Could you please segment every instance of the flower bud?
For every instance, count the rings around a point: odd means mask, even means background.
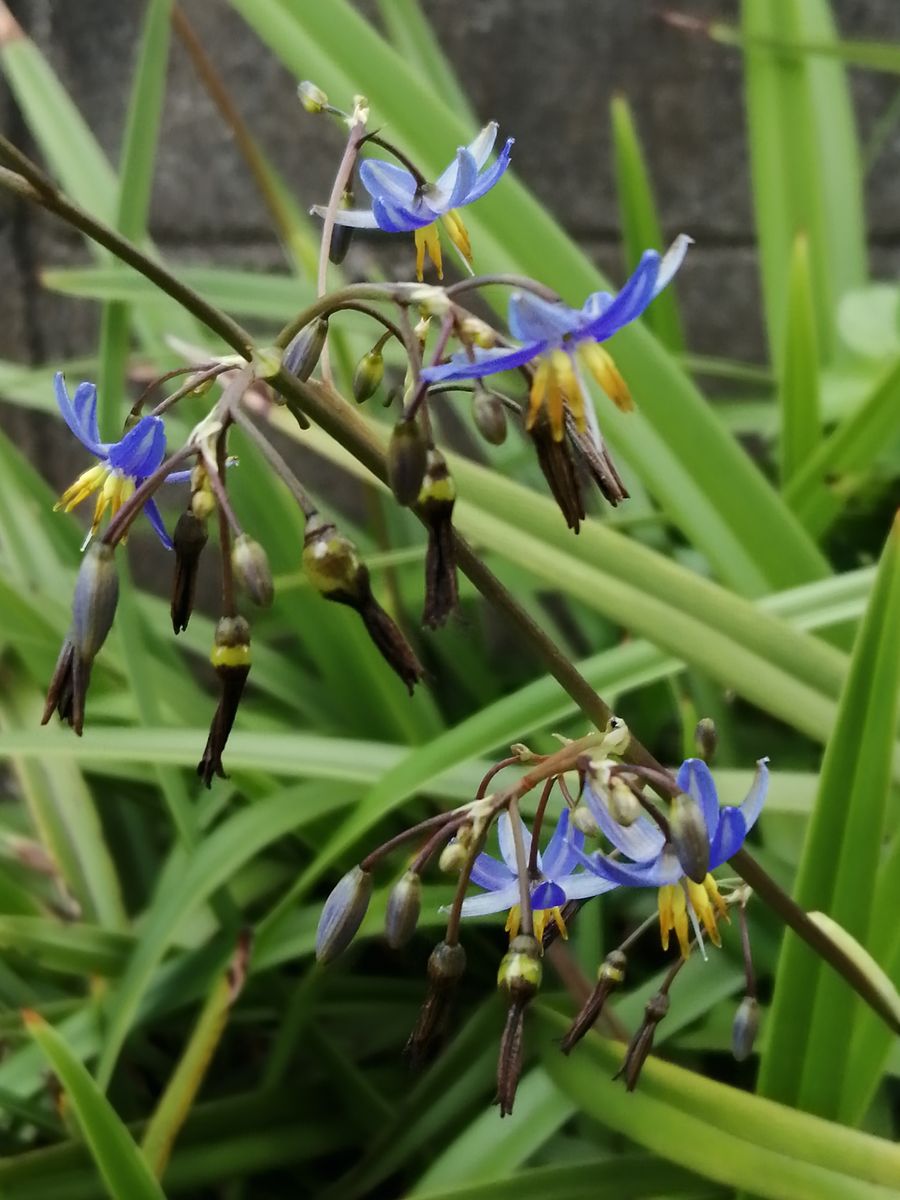
[[[372,873],[363,870],[357,865],[344,875],[334,888],[326,900],[317,926],[315,951],[317,961],[324,964],[332,961],[346,949],[355,936],[366,914],[373,891]]]
[[[627,725],[620,717],[612,716],[608,720],[603,736],[602,746],[604,753],[621,755],[626,751],[631,740],[631,735]]]
[[[496,332],[483,321],[476,317],[468,316],[461,321],[459,328],[460,335],[463,340],[472,343],[481,348],[492,348],[496,343]]]
[[[264,549],[257,541],[243,533],[235,539],[232,551],[232,565],[235,576],[255,605],[266,609],[271,606],[274,594],[272,576],[267,556]]]
[[[401,419],[395,426],[389,443],[387,461],[389,482],[397,502],[404,506],[412,506],[419,496],[427,466],[427,443],[415,419],[407,420]]]
[[[628,784],[619,776],[614,775],[609,778],[607,797],[607,807],[611,815],[616,822],[624,827],[628,827],[634,824],[642,813],[642,806]]]
[[[308,113],[317,114],[325,110],[329,106],[328,98],[325,92],[309,80],[300,82],[297,89],[299,99],[304,108]]]
[[[73,600],[71,638],[76,651],[84,661],[90,663],[99,651],[111,629],[117,605],[119,586],[113,548],[102,542],[93,542],[83,557],[76,582]]]
[[[432,316],[443,317],[451,310],[452,302],[443,288],[422,284],[412,286],[408,293],[409,302],[416,305],[423,316]]]
[[[369,399],[376,393],[384,378],[384,360],[382,350],[385,339],[381,339],[376,345],[361,358],[355,370],[352,383],[353,396],[357,403],[361,404]]]
[[[200,461],[193,469],[191,473],[191,491],[190,510],[199,521],[206,521],[216,508],[216,503],[205,465]]]
[[[489,391],[482,387],[477,387],[474,394],[472,411],[475,425],[481,435],[490,445],[502,445],[507,438],[507,422],[506,413],[502,399],[496,392]]]
[[[442,872],[450,874],[460,871],[468,860],[469,854],[468,849],[457,839],[452,839],[443,849],[439,858],[438,865]]]
[[[760,1012],[758,1002],[755,997],[747,995],[742,1000],[736,1012],[732,1028],[732,1050],[734,1058],[741,1063],[749,1058],[752,1052],[759,1026]]]
[[[693,798],[685,793],[680,793],[674,798],[669,819],[670,829],[670,840],[680,864],[688,878],[699,884],[703,883],[709,870],[709,833],[700,807]]]
[[[464,949],[459,943],[452,944],[442,941],[436,945],[432,951],[428,961],[427,974],[429,980],[432,984],[451,985],[457,982],[465,972],[466,964],[466,957]]]
[[[317,365],[326,341],[328,330],[328,317],[319,317],[307,325],[297,333],[285,349],[282,361],[283,368],[294,375],[302,382],[308,380]]]
[[[408,870],[395,885],[388,898],[385,919],[385,935],[389,946],[393,949],[398,949],[407,943],[415,932],[421,908],[421,879],[417,873]]]
[[[498,987],[507,992],[513,999],[524,1002],[534,997],[540,987],[542,977],[541,946],[533,935],[520,935],[512,939],[508,951],[501,961],[497,977]]]
[[[354,230],[352,226],[347,225],[336,222],[333,227],[329,249],[329,259],[334,265],[339,265],[344,261],[351,244]],[[354,197],[352,187],[348,185],[344,190],[340,202],[340,208],[346,210],[352,209],[354,204]]]
[[[510,748],[511,754],[517,758],[520,763],[527,764],[535,761],[539,756],[524,743],[518,742],[511,744]]]
[[[421,1065],[430,1055],[443,1030],[454,991],[466,968],[466,955],[461,945],[442,941],[435,946],[429,958],[427,967],[428,987],[427,995],[405,1049],[414,1067]]]
[[[579,803],[571,813],[571,824],[587,837],[594,838],[599,836],[600,831],[596,820],[586,804]]]
[[[718,738],[717,731],[714,721],[707,717],[701,719],[696,726],[695,735],[695,742],[699,755],[704,761],[709,762],[713,759],[717,748]]]
[[[175,555],[170,611],[174,631],[176,635],[187,628],[194,604],[197,575],[200,557],[208,538],[206,522],[197,518],[192,508],[181,514],[175,527],[172,538]]]

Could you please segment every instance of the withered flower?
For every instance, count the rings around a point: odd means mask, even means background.
[[[554,498],[568,526],[577,534],[586,515],[580,484],[568,439],[556,440],[546,416],[540,413],[529,431],[536,452],[538,463]]]
[[[428,990],[425,1001],[404,1050],[414,1068],[420,1067],[427,1060],[443,1032],[453,994],[466,968],[466,956],[461,944],[442,941],[435,946],[430,955],[427,968]]]
[[[496,1102],[499,1106],[501,1117],[511,1114],[522,1069],[524,1040],[523,1035],[525,1010],[539,990],[542,977],[541,946],[533,934],[523,934],[513,938],[498,970],[498,986],[508,997],[509,1003],[498,1059]]]
[[[222,764],[222,755],[233,725],[251,664],[250,637],[249,625],[242,616],[221,617],[216,628],[214,646],[210,658],[220,682],[220,697],[211,725],[204,753],[197,767],[197,773],[208,789],[214,774],[223,779],[227,777]]]
[[[194,604],[199,561],[208,538],[206,523],[195,515],[191,508],[179,517],[173,535],[175,557],[170,608],[173,629],[176,635],[187,628]]]
[[[311,583],[325,599],[350,606],[359,614],[373,643],[393,670],[398,674],[412,695],[415,684],[423,678],[424,670],[399,628],[379,604],[372,593],[369,572],[360,559],[353,543],[318,513],[314,513],[307,521],[302,558],[304,570]]]
[[[613,950],[605,959],[598,972],[597,982],[588,999],[561,1040],[560,1047],[563,1053],[569,1054],[574,1047],[596,1023],[609,996],[624,981],[627,962],[625,954],[619,950]]]
[[[440,628],[458,607],[458,586],[452,520],[452,515],[456,497],[456,487],[444,457],[436,448],[431,447],[428,452],[426,472],[418,499],[418,507],[428,527],[428,543],[425,567],[425,601],[422,616],[422,624],[432,629]]]
[[[646,1006],[644,1020],[629,1044],[624,1061],[614,1078],[625,1077],[626,1089],[630,1092],[635,1089],[643,1066],[652,1049],[657,1025],[663,1020],[669,1010],[670,1000],[667,992],[662,991],[651,997]]]

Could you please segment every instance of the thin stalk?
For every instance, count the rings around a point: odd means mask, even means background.
[[[239,404],[232,407],[231,415],[234,422],[251,439],[267,460],[275,472],[288,488],[307,519],[317,512],[316,506],[282,456],[256,426]]]
[[[520,901],[520,930],[523,936],[534,936],[533,916],[531,905],[530,878],[518,802],[515,798],[509,803],[509,815],[515,852]]]
[[[531,878],[537,871],[537,861],[539,840],[545,812],[553,788],[557,781],[557,777],[552,777],[546,782],[539,800],[532,825],[532,837],[528,862],[528,873]]]
[[[476,290],[485,286],[506,286],[527,291],[551,302],[557,302],[561,299],[554,290],[526,276],[510,273],[493,274],[468,277],[451,285],[445,289],[447,295],[452,297],[471,290]]]
[[[222,583],[222,616],[233,617],[237,615],[237,611],[232,560],[231,525],[229,521],[234,519],[225,491],[223,477],[226,469],[227,453],[227,422],[216,441],[216,460],[215,469],[208,472],[210,482],[217,499]],[[218,490],[214,480],[217,476]]]

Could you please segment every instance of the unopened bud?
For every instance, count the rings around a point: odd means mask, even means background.
[[[530,763],[536,760],[538,755],[523,743],[513,743],[510,747],[511,754],[517,758],[519,762],[525,764]]]
[[[695,744],[699,754],[707,763],[713,759],[717,748],[718,740],[717,730],[714,722],[711,718],[705,717],[698,722],[695,732]]]
[[[442,872],[450,874],[458,872],[468,862],[469,854],[468,848],[455,838],[446,845],[442,851],[438,862],[439,868]]]
[[[406,944],[414,934],[421,910],[421,879],[417,873],[408,870],[395,885],[388,898],[385,919],[385,934],[388,945],[393,949],[397,949]]]
[[[624,827],[629,827],[635,823],[641,814],[642,810],[641,804],[626,781],[618,776],[614,775],[609,778],[607,797],[607,806],[610,814],[616,822]]]
[[[325,110],[329,104],[327,95],[323,90],[310,81],[303,81],[297,86],[298,97],[305,110],[313,115]]]
[[[118,596],[118,577],[112,547],[102,542],[93,542],[83,557],[76,582],[73,600],[71,638],[73,646],[83,662],[90,663],[99,651],[111,628],[116,611]]]
[[[409,506],[415,503],[421,489],[427,465],[427,443],[416,421],[412,419],[399,421],[394,427],[388,449],[388,477],[391,488],[398,503],[404,506]]]
[[[355,547],[351,541],[318,513],[314,513],[307,521],[302,558],[304,570],[314,587],[325,596],[356,598],[360,590],[360,574],[364,569]]]
[[[413,332],[419,343],[420,348],[424,350],[430,328],[431,318],[426,316],[420,319],[414,327]]]
[[[631,734],[625,721],[616,716],[611,716],[604,731],[602,745],[604,753],[621,755],[626,751],[631,740]]]
[[[300,330],[286,347],[282,360],[282,366],[302,382],[308,380],[319,361],[326,341],[328,330],[328,318],[319,317]]]
[[[600,831],[596,820],[586,804],[581,803],[577,805],[571,814],[571,824],[587,837],[592,838],[598,837]]]
[[[452,302],[443,289],[435,286],[420,284],[410,289],[408,296],[411,303],[416,305],[423,316],[429,317],[433,316],[444,317],[449,311],[452,306]]]
[[[699,804],[690,796],[685,793],[680,793],[674,798],[669,819],[671,843],[681,866],[689,879],[698,884],[703,883],[709,870],[709,852],[710,848],[709,833]]]
[[[344,261],[351,244],[354,231],[353,227],[336,221],[333,227],[329,249],[329,259],[334,265],[339,265]],[[352,188],[348,185],[342,194],[339,207],[344,210],[353,209],[354,199]]]
[[[525,1002],[533,998],[540,987],[542,976],[541,946],[533,935],[519,935],[511,941],[509,949],[501,961],[497,978],[498,986],[519,1002]]]
[[[435,946],[430,955],[427,966],[427,973],[429,981],[434,985],[449,985],[454,983],[464,974],[466,966],[466,957],[465,952],[460,944],[452,944],[442,941]]]
[[[357,403],[361,404],[369,399],[376,393],[384,378],[384,360],[382,350],[385,341],[381,340],[368,352],[361,358],[355,370],[352,383],[353,396]]]
[[[741,1063],[749,1058],[753,1049],[759,1026],[760,1015],[759,1004],[755,997],[747,995],[743,999],[737,1010],[732,1027],[732,1050],[734,1058]]]
[[[476,427],[481,435],[489,444],[500,445],[507,439],[507,420],[503,401],[497,393],[489,391],[478,386],[474,394],[472,413]]]
[[[191,491],[190,510],[199,521],[206,521],[216,508],[216,501],[205,465],[201,461],[193,469],[191,475]]]
[[[175,565],[170,606],[170,613],[175,634],[186,629],[193,609],[199,560],[208,538],[206,522],[197,518],[191,508],[180,516],[174,530],[172,540],[175,553]]]
[[[330,962],[345,950],[355,936],[367,912],[373,889],[373,879],[371,873],[363,870],[357,865],[344,875],[327,898],[319,920],[316,936],[316,960],[324,964]]]
[[[250,598],[259,607],[268,608],[272,603],[274,593],[271,571],[266,553],[261,544],[244,533],[236,538],[232,551],[232,564],[235,576]]]
[[[460,325],[460,334],[463,340],[474,344],[482,348],[492,348],[496,343],[496,332],[482,320],[471,316],[463,319]]]

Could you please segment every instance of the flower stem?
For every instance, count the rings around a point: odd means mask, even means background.
[[[520,932],[525,936],[533,936],[534,930],[531,901],[530,878],[518,802],[514,797],[509,803],[509,817],[515,851],[520,900]]]

